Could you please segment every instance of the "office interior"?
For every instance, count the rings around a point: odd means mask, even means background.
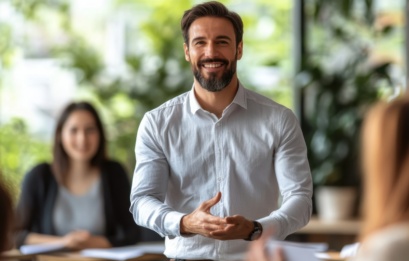
[[[135,163],[134,148],[136,130],[144,113],[171,98],[190,89],[192,79],[189,66],[184,60],[179,21],[184,9],[201,1],[144,1],[140,0],[44,1],[31,1],[0,2],[0,95],[0,170],[5,181],[10,184],[14,200],[18,199],[21,180],[29,169],[37,163],[50,159],[52,138],[56,118],[63,105],[74,99],[86,99],[92,101],[100,111],[107,128],[110,155],[124,163],[131,178]],[[307,226],[287,238],[291,242],[326,242],[331,250],[340,251],[343,246],[355,242],[361,226],[360,201],[362,184],[359,162],[359,132],[366,108],[380,100],[392,100],[409,92],[407,86],[409,54],[409,8],[405,0],[339,1],[316,0],[270,1],[226,1],[222,2],[243,15],[245,25],[244,56],[238,63],[239,78],[248,87],[267,96],[292,109],[298,117],[307,145],[310,165],[314,183],[314,204],[313,217]],[[319,206],[318,194],[325,194],[325,199],[330,198],[327,186],[339,189],[336,193],[349,196],[344,200],[326,207]],[[142,241],[162,241],[163,239],[153,232],[146,230]],[[337,208],[342,205],[346,205],[345,211]],[[334,212],[322,213],[329,209]]]

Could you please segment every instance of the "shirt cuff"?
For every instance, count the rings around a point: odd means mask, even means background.
[[[280,235],[282,234],[280,222],[275,218],[271,216],[267,216],[258,220],[255,221],[257,221],[262,225],[263,229],[263,233],[268,232],[266,231],[272,230],[272,234],[275,239],[279,240],[283,240]]]
[[[188,214],[177,212],[178,211],[173,211],[166,214],[165,221],[165,227],[169,236],[170,240],[171,239],[177,236],[183,236],[185,237],[187,235],[181,235],[180,230],[180,223],[183,216],[187,215]],[[175,236],[170,236],[173,235]]]

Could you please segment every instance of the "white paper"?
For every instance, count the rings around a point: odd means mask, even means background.
[[[355,256],[356,255],[360,245],[359,243],[352,243],[354,244],[349,244],[344,246],[341,251],[340,254],[340,256],[344,258],[349,257]]]
[[[152,254],[162,254],[165,249],[163,242],[162,244],[152,243],[154,244],[147,244],[122,247],[116,247],[105,249],[87,249],[80,251],[81,255],[86,257],[103,258],[120,261],[138,257],[142,256],[147,253]]]
[[[319,259],[328,259],[332,257],[327,253],[315,253],[315,256]]]
[[[29,255],[30,254],[37,254],[51,252],[55,251],[62,250],[65,248],[63,244],[59,243],[45,243],[41,244],[25,245],[24,245],[20,247],[20,252],[23,254]]]
[[[272,240],[267,243],[267,248],[270,253],[273,253],[277,248],[281,248],[284,255],[286,261],[301,261],[299,260],[308,261],[320,261],[315,255],[318,249],[316,244],[302,243],[297,243],[285,241],[280,241]],[[319,246],[319,249],[322,249],[322,246]]]

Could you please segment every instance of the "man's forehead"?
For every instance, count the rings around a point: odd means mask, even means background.
[[[189,35],[191,40],[198,37],[207,37],[211,36],[213,38],[228,37],[226,38],[234,39],[235,35],[234,28],[231,22],[227,18],[214,17],[208,16],[210,17],[202,17],[195,20],[191,25],[189,29]]]

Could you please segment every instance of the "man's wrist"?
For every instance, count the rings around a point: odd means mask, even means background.
[[[185,236],[192,235],[194,234],[189,232],[188,232],[184,223],[184,221],[187,215],[186,215],[182,216],[182,217],[180,221],[180,234]]]
[[[262,226],[259,222],[255,221],[252,221],[253,225],[253,229],[252,230],[249,234],[247,238],[244,239],[247,241],[253,241],[259,239],[261,237],[263,230]]]

